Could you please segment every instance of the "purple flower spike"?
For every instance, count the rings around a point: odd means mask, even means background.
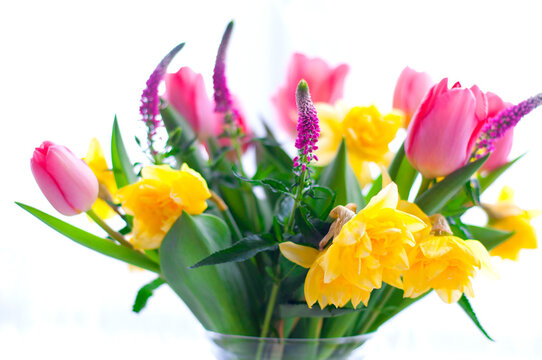
[[[140,114],[148,129],[148,137],[149,145],[152,150],[152,139],[156,133],[156,129],[162,125],[161,121],[158,117],[160,108],[160,101],[158,93],[158,88],[166,71],[169,64],[177,53],[183,48],[185,44],[181,43],[171,50],[161,61],[146,82],[146,87],[143,92],[141,98]]]
[[[315,156],[313,155],[313,151],[318,148],[316,145],[320,132],[318,119],[316,110],[312,102],[307,82],[305,80],[301,80],[298,85],[296,92],[296,101],[298,113],[298,124],[297,126],[298,136],[295,143],[296,148],[298,149],[299,155],[294,162],[294,167],[299,168],[300,165],[303,173],[307,168],[306,167]]]
[[[516,105],[507,108],[498,113],[496,116],[489,119],[482,129],[480,137],[477,144],[476,158],[480,158],[484,156],[488,153],[494,150],[494,144],[496,140],[504,136],[505,132],[516,126],[520,119],[542,104],[542,92]]]
[[[215,64],[213,76],[215,111],[218,112],[225,113],[231,111],[235,114],[236,113],[232,108],[232,102],[230,93],[227,84],[225,72],[225,63],[226,53],[234,24],[232,20],[228,25],[223,35],[218,51]]]

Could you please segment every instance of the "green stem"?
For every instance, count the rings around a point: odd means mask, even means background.
[[[422,178],[422,182],[418,190],[418,192],[416,196],[416,199],[420,197],[429,187],[433,179],[427,178],[423,176]]]
[[[306,171],[305,171],[301,174],[299,183],[297,186],[294,202],[291,213],[288,219],[288,221],[284,230],[284,233],[288,234],[292,229],[294,221],[295,213],[295,212],[302,198],[302,197],[306,175]]]
[[[367,320],[362,327],[358,333],[363,334],[371,330],[371,327],[384,307],[386,302],[388,301],[394,290],[394,287],[388,286],[384,291],[379,300],[379,304],[370,314]]]
[[[89,217],[104,230],[108,234],[115,240],[119,242],[122,245],[131,249],[133,249],[133,248],[132,244],[125,240],[125,239],[122,234],[119,233],[114,230],[107,225],[92,209],[91,209],[86,212]]]
[[[269,328],[276,301],[280,285],[281,282],[275,281],[273,285],[268,303],[260,336],[262,339],[268,335]],[[262,357],[263,349],[265,344],[263,341],[259,344],[255,360],[261,360],[261,355]]]

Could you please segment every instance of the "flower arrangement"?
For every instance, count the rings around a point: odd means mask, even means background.
[[[142,287],[135,300],[133,311],[141,311],[156,288],[166,283],[182,299],[205,328],[216,333],[264,338],[333,338],[368,334],[417,300],[434,290],[445,303],[457,303],[489,339],[467,299],[475,295],[471,281],[480,270],[496,278],[489,255],[517,260],[520,249],[536,249],[536,236],[529,220],[538,214],[514,205],[512,188],[504,188],[497,204],[482,203],[481,194],[519,159],[508,160],[515,124],[542,103],[542,93],[515,105],[503,101],[495,94],[481,91],[476,85],[466,89],[456,82],[450,89],[446,78],[435,84],[428,75],[405,67],[398,80],[393,97],[394,113],[382,114],[374,105],[349,107],[341,101],[344,81],[350,68],[345,63],[333,68],[322,60],[294,54],[285,84],[272,99],[285,132],[295,137],[293,158],[281,147],[268,125],[265,136],[259,137],[250,130],[239,100],[229,90],[226,74],[226,54],[234,23],[228,25],[219,46],[213,76],[214,99],[208,98],[202,76],[183,66],[177,73],[167,73],[168,65],[185,44],[178,45],[165,56],[149,78],[141,98],[140,112],[147,139],[138,142],[150,161],[145,165],[131,163],[115,118],[111,140],[111,168],[98,141],[92,139],[87,156],[82,160],[65,147],[46,141],[34,151],[30,166],[38,185],[53,207],[66,217],[84,212],[107,233],[106,237],[95,235],[25,204],[18,205],[60,233],[93,250],[157,274],[156,279]],[[469,225],[467,210],[479,206],[488,214],[488,226]],[[337,353],[337,346],[310,347],[311,357],[325,359]],[[251,350],[254,359],[277,358],[261,341]],[[403,145],[393,154],[388,144],[402,136],[401,127],[407,130]],[[246,171],[247,152],[255,152],[254,171]],[[120,218],[124,226],[114,229],[106,222],[113,217]],[[161,98],[158,89],[163,80],[166,90]]]

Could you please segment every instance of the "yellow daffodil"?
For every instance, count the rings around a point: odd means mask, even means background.
[[[513,190],[509,187],[504,187],[501,191],[498,202],[493,205],[483,205],[488,213],[490,219],[488,225],[496,229],[507,231],[513,231],[514,233],[511,237],[491,250],[490,254],[505,259],[509,259],[517,261],[519,258],[519,253],[521,249],[537,249],[537,240],[535,230],[531,224],[532,219],[541,213],[538,211],[527,211],[520,208],[513,203]]]
[[[372,289],[381,287],[382,280],[394,286],[401,286],[401,273],[409,267],[407,249],[415,245],[413,234],[427,227],[421,219],[397,209],[399,199],[397,186],[392,182],[373,197],[367,206],[348,221],[342,228],[329,247],[319,253],[316,249],[293,244],[281,245],[281,252],[290,260],[302,266],[310,267],[305,283],[305,298],[310,308],[317,300],[322,308],[329,304],[339,307],[343,306],[350,300],[355,307],[360,301],[367,305]]]
[[[113,173],[108,166],[101,146],[97,139],[95,138],[91,140],[85,159],[84,157],[83,159],[91,169],[98,180],[100,189],[98,198],[91,208],[101,219],[107,219],[116,216],[115,212],[106,202],[103,198],[109,198],[117,192],[117,188]]]
[[[305,297],[307,303],[311,308],[317,301],[322,309],[329,304],[333,304],[337,307],[343,307],[350,301],[355,308],[361,302],[367,305],[370,295],[370,291],[353,284],[342,276],[340,276],[331,281],[325,281],[325,274],[322,265],[322,261],[328,250],[319,251],[311,247],[296,244],[292,242],[284,242],[279,245],[281,253],[291,261],[301,266],[309,269],[304,286]]]
[[[388,145],[395,137],[397,132],[401,125],[401,116],[394,114],[382,115],[375,106],[347,108],[344,104],[339,102],[334,106],[327,104],[316,104],[321,130],[316,154],[319,160],[318,165],[325,165],[333,159],[343,137],[345,138],[348,154],[349,163],[363,187],[372,180],[368,166],[371,161],[377,164],[387,165],[391,159],[392,155],[389,150]]]
[[[489,262],[489,254],[483,245],[478,240],[465,240],[449,235],[429,235],[414,249],[413,253],[409,258],[411,262],[409,269],[403,273],[403,280],[404,296],[413,298],[421,295],[433,288],[443,301],[448,303],[457,302],[463,293],[470,297],[474,296],[471,281],[478,269],[486,270],[489,274],[494,274]]]
[[[183,164],[180,170],[171,169],[168,165],[149,166],[142,168],[142,180],[118,190],[117,197],[126,213],[134,216],[134,223],[132,243],[137,249],[154,249],[159,247],[165,235],[183,211],[193,215],[202,213],[207,207],[206,201],[211,195],[205,181],[200,174]]]

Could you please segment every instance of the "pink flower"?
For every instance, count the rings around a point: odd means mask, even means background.
[[[426,72],[418,72],[406,66],[401,73],[397,81],[394,92],[393,101],[393,108],[401,111],[404,113],[405,119],[404,126],[407,127],[413,115],[427,92],[433,84],[431,77]]]
[[[494,142],[494,148],[489,158],[483,166],[481,170],[489,171],[493,171],[506,163],[513,143],[513,128],[507,130],[503,137],[500,138]],[[486,92],[486,96],[488,101],[488,118],[492,118],[498,114],[501,111],[513,105],[513,104],[505,102],[497,95],[491,92]]]
[[[313,103],[322,102],[332,104],[342,98],[345,78],[349,70],[349,66],[345,64],[341,64],[334,68],[330,67],[325,61],[319,58],[311,58],[299,53],[295,53],[292,57],[289,64],[287,72],[286,84],[278,89],[277,93],[271,98],[284,129],[291,135],[295,135],[297,126],[296,89],[300,80],[305,79],[311,90],[311,95]]]
[[[206,92],[202,75],[194,72],[189,67],[183,67],[176,73],[169,73],[165,75],[165,81],[166,89],[164,97],[168,102],[191,126],[198,136],[199,140],[204,140],[211,136],[215,136],[221,133],[222,127],[222,116],[214,112],[214,103],[209,97]]]
[[[431,88],[415,113],[408,128],[407,137],[405,141],[405,152],[411,164],[427,178],[433,178],[447,175],[466,164],[470,157],[482,127],[487,120],[487,98],[476,85],[469,89],[463,88],[458,82],[449,90],[447,77]]]
[[[87,164],[81,159],[77,157],[65,147],[45,140],[40,147],[35,149],[31,162],[31,169],[37,183],[43,193],[47,199],[56,210],[65,215],[75,215],[81,212],[89,210],[97,199],[99,187],[97,178]]]
[[[164,97],[168,102],[191,126],[196,133],[200,141],[204,141],[211,136],[216,137],[222,133],[223,125],[223,114],[214,112],[215,106],[214,101],[210,99],[206,91],[202,75],[195,72],[188,67],[183,67],[176,73],[166,73],[165,80],[166,89]],[[232,96],[233,105],[237,111],[238,115],[237,122],[245,134],[250,135],[250,130],[247,125],[246,120],[239,101],[235,96]]]

